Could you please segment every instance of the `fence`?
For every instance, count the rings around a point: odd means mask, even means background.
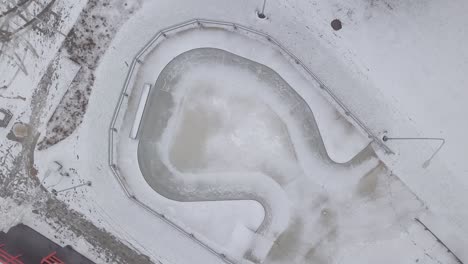
[[[214,27],[235,31],[247,34],[252,34],[264,38],[278,48],[293,61],[302,68],[318,83],[320,88],[328,94],[332,98],[348,117],[349,117],[367,134],[369,138],[383,149],[387,154],[394,153],[357,117],[303,62],[275,39],[267,34],[239,24],[221,21],[201,19],[193,19],[164,29],[158,32],[136,55],[129,66],[129,70],[116,106],[109,129],[109,143],[108,148],[109,157],[108,161],[111,170],[117,180],[125,193],[130,199],[141,207],[157,217],[163,220],[171,226],[197,243],[227,263],[233,264],[236,263],[224,254],[219,252],[200,240],[193,234],[185,230],[177,224],[169,219],[163,214],[156,211],[137,199],[135,195],[130,190],[120,172],[115,159],[114,136],[118,134],[117,123],[121,124],[124,115],[122,110],[122,107],[127,105],[128,92],[139,68],[144,61],[145,57],[156,47],[158,43],[173,34],[185,30],[193,28]]]

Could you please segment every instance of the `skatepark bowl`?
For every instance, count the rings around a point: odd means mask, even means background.
[[[220,49],[212,48],[197,48],[180,54],[165,66],[149,93],[139,127],[138,160],[141,172],[147,183],[159,194],[169,199],[182,202],[234,200],[255,200],[263,206],[265,213],[264,220],[256,231],[262,250],[251,249],[244,257],[255,262],[262,262],[280,234],[287,228],[290,215],[291,194],[284,190],[292,182],[301,182],[309,172],[300,164],[308,164],[320,166],[347,167],[356,160],[365,160],[371,155],[368,147],[347,164],[335,164],[328,156],[311,109],[304,100],[285,80],[269,67]]]

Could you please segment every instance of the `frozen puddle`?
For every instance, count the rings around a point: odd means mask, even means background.
[[[301,171],[286,124],[275,109],[278,105],[286,110],[287,106],[281,104],[279,89],[288,85],[270,69],[230,53],[218,49],[206,48],[193,50],[180,55],[165,67],[152,91],[143,117],[138,151],[140,164],[143,174],[149,183],[154,182],[155,189],[168,198],[183,201],[256,200],[265,208],[265,219],[256,232],[261,235],[262,247],[266,244],[266,252],[250,252],[248,257],[253,260],[262,259],[276,238],[286,227],[289,217],[288,199],[278,183],[286,183]],[[166,171],[166,175],[155,175],[155,171]],[[269,78],[270,83],[264,81]],[[160,162],[154,162],[159,158]]]
[[[337,163],[330,159],[312,109],[324,109],[323,99],[308,100],[309,104],[279,75],[269,67],[220,49],[210,48],[196,48],[178,55],[165,66],[151,90],[141,122],[138,147],[138,162],[143,176],[152,189],[168,199],[183,202],[253,200],[261,204],[264,210],[264,219],[256,229],[237,226],[231,235],[231,244],[227,250],[229,255],[255,262],[276,263],[332,263],[359,244],[375,241],[388,241],[401,235],[401,226],[411,222],[414,213],[420,210],[421,204],[396,177],[390,177],[386,168],[375,156],[370,145],[361,151],[350,145],[355,154],[347,163]],[[324,115],[320,119],[329,122],[325,127],[333,127],[340,119]],[[358,134],[350,124],[345,130],[350,134]],[[393,205],[405,203],[401,210]]]
[[[226,75],[229,70],[236,70],[223,65],[208,65],[194,69],[180,80],[180,88],[187,92],[179,101],[180,106],[176,115],[173,129],[167,131],[171,138],[169,157],[171,162],[177,170],[186,173],[216,173],[229,171],[238,172],[258,171],[274,177],[276,181],[284,182],[290,174],[298,174],[298,164],[286,125],[259,93],[264,88],[265,84],[249,75],[246,71],[237,72]],[[209,77],[213,74],[214,78]]]

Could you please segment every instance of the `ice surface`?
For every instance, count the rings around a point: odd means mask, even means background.
[[[138,151],[141,170],[148,183],[159,193],[171,199],[182,201],[252,199],[261,203],[265,210],[265,218],[244,257],[256,261],[263,261],[266,257],[266,263],[284,263],[286,257],[292,263],[301,263],[309,258],[311,245],[324,239],[334,241],[344,235],[346,239],[340,247],[328,246],[319,255],[332,259],[346,247],[368,239],[385,239],[400,235],[399,228],[387,230],[396,217],[411,221],[413,215],[421,210],[421,204],[405,190],[397,178],[385,183],[388,172],[369,150],[362,152],[349,164],[335,164],[328,156],[312,111],[301,97],[275,72],[262,65],[219,49],[205,48],[192,50],[178,56],[165,67],[152,90],[143,119]],[[388,184],[397,186],[398,191],[394,194],[396,201],[406,201],[406,211],[396,211],[379,197],[385,193]],[[379,214],[373,214],[380,207]]]
[[[247,80],[251,76],[244,72],[237,73],[235,68],[231,68],[220,65],[208,65],[198,67],[195,71],[185,74],[180,82],[183,87],[178,87],[187,91],[179,111],[178,122],[170,150],[170,160],[179,171],[193,173],[206,172],[241,171],[260,171],[273,177],[279,182],[284,182],[291,175],[298,174],[300,170],[286,125],[268,104],[261,98],[259,93],[266,88],[263,83],[255,79]],[[218,76],[213,79],[209,76]],[[243,80],[242,83],[234,80]]]

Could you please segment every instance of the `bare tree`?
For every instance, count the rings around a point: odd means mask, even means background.
[[[44,34],[49,31],[61,33],[47,22],[51,20],[51,16],[56,17],[58,16],[51,10],[56,0],[0,0],[0,68],[0,72],[2,76],[0,79],[0,87],[7,88],[19,73],[22,72],[27,75],[28,71],[24,62],[28,55],[37,56],[36,50],[28,40],[27,33],[32,29],[36,30]]]

